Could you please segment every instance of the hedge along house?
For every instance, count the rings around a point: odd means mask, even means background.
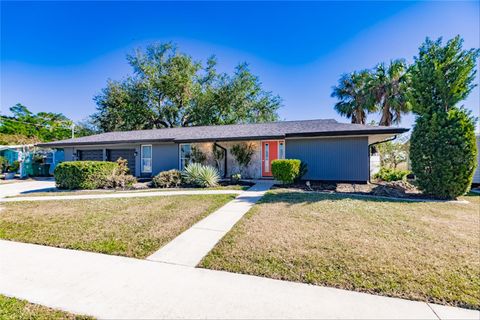
[[[288,121],[268,123],[189,127],[115,132],[104,133],[90,136],[40,144],[43,147],[63,149],[65,161],[82,160],[115,161],[121,157],[128,161],[131,172],[138,177],[149,177],[170,169],[182,169],[195,158],[202,158],[204,163],[217,166],[224,178],[240,171],[239,166],[231,152],[232,146],[236,144],[249,144],[254,150],[251,162],[243,171],[243,178],[271,178],[271,161],[282,158],[299,159],[307,164],[308,172],[304,178],[310,180],[364,182],[369,181],[369,146],[373,144],[393,138],[398,134],[408,131],[408,129],[365,125],[340,123],[332,119],[320,119],[318,120]],[[214,146],[223,157],[215,159],[213,151]]]

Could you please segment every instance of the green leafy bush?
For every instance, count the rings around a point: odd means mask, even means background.
[[[301,164],[301,161],[297,159],[279,159],[272,161],[271,168],[273,177],[277,180],[281,181],[283,183],[291,183],[299,176]]]
[[[158,188],[163,188],[178,187],[182,182],[182,176],[180,171],[173,169],[171,170],[161,172],[155,176],[152,180],[152,186]]]
[[[294,180],[296,182],[300,181],[307,173],[308,171],[308,167],[306,163],[302,161],[300,165],[299,172],[297,176]]]
[[[374,175],[374,178],[380,180],[388,182],[394,181],[405,180],[408,174],[412,173],[411,172],[407,170],[402,170],[391,168],[381,168],[379,172]]]
[[[196,186],[203,187],[212,187],[217,186],[220,178],[219,171],[215,168],[207,165],[203,165],[198,163],[192,163],[186,166],[182,175],[182,176],[186,183]]]
[[[7,172],[11,172],[16,173],[20,168],[20,163],[17,159],[16,161],[13,161],[13,163],[9,165],[6,166],[6,170]]]
[[[412,110],[416,115],[416,123],[411,138],[410,150],[411,164],[418,186],[425,194],[452,199],[468,192],[471,185],[476,165],[477,149],[475,139],[475,119],[470,112],[457,104],[466,99],[475,86],[476,65],[480,50],[476,49],[465,50],[462,48],[463,40],[458,36],[443,45],[441,38],[436,41],[427,39],[420,49],[419,55],[415,58],[415,62],[411,69],[412,87],[410,100],[412,105]]]
[[[5,170],[8,164],[8,162],[6,158],[2,156],[0,156],[0,173],[3,173]]]
[[[114,162],[94,161],[72,161],[68,162],[64,162],[56,166],[54,173],[54,175],[57,187],[61,189],[92,189],[103,188],[106,184],[107,179],[113,175],[118,166],[118,164]]]

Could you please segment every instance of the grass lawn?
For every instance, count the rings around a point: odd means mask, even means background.
[[[298,193],[281,190],[268,193],[227,235],[201,263],[202,267],[341,288],[398,297],[480,309],[480,196],[465,196],[470,204],[450,203],[419,203],[366,199],[335,195]]]
[[[86,316],[80,316],[69,313],[30,303],[24,300],[21,300],[0,295],[0,319],[5,320],[58,320],[62,319],[69,320],[81,320],[94,319]]]
[[[7,198],[27,197],[44,196],[61,196],[80,195],[101,194],[124,193],[152,192],[173,191],[198,190],[196,191],[209,190],[235,190],[242,191],[247,190],[251,186],[237,185],[231,185],[227,186],[222,186],[206,188],[151,188],[147,189],[127,190],[95,189],[97,190],[58,190],[39,192],[31,192],[13,196],[8,196]]]
[[[146,257],[174,238],[195,223],[235,197],[235,195],[190,195],[186,196],[177,196],[141,198],[99,199],[91,200],[53,201],[4,203],[0,212],[0,238],[38,244],[140,258]]]

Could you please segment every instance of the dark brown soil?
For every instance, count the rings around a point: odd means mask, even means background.
[[[435,199],[430,196],[422,194],[414,185],[407,181],[382,182],[368,183],[364,184],[346,183],[323,182],[319,181],[300,181],[296,183],[285,185],[279,184],[274,186],[273,188],[278,188],[299,189],[307,191],[316,191],[346,194],[358,194],[382,196],[396,198],[423,199]]]

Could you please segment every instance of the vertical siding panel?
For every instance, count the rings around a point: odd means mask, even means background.
[[[368,181],[369,177],[368,152],[368,137],[356,137],[354,138],[327,138],[305,139],[289,139],[286,143],[286,152],[287,158],[292,158],[299,159],[307,163],[308,168],[308,172],[304,179],[319,180],[354,181]]]
[[[152,177],[162,171],[173,169],[178,169],[179,163],[178,156],[179,158],[178,149],[178,145],[173,143],[169,144],[154,144],[152,147]]]

